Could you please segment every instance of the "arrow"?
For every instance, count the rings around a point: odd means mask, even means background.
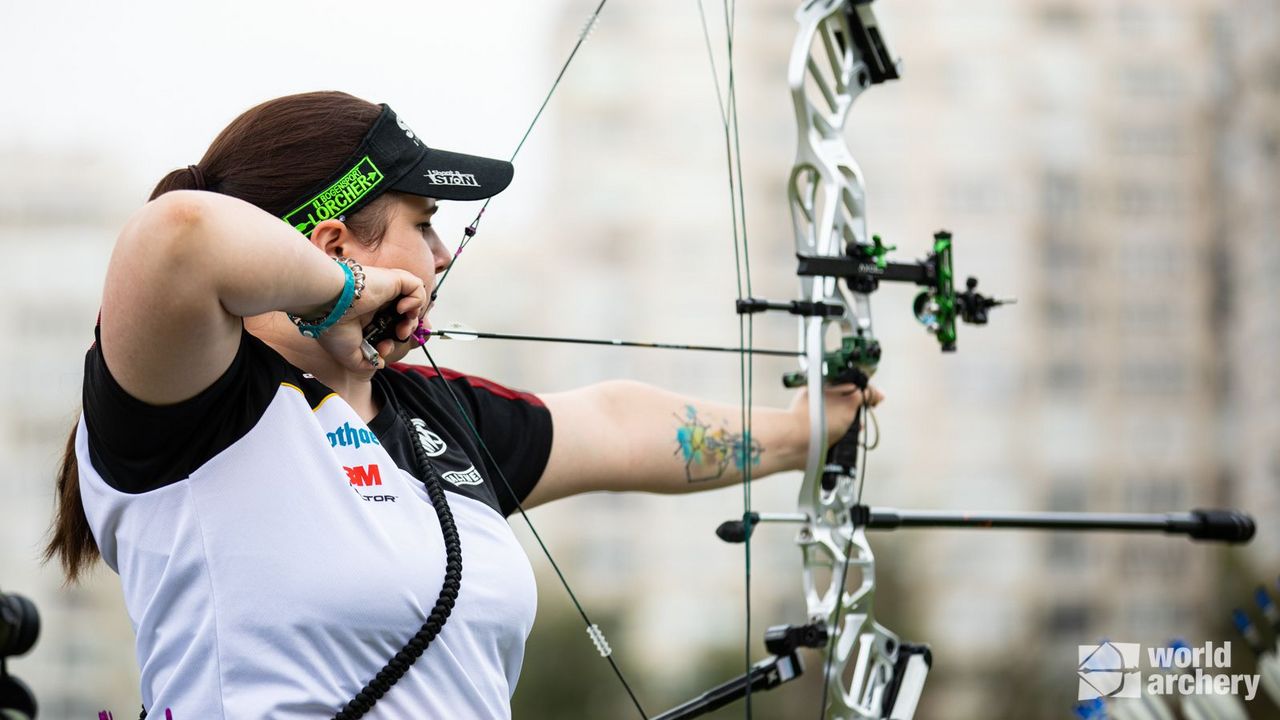
[[[443,340],[457,340],[467,342],[477,339],[493,339],[623,347],[712,352],[774,356],[791,358],[802,357],[803,353],[791,351],[689,344],[631,341],[612,339],[600,339],[480,332],[469,328],[459,323],[451,323],[440,329],[427,330],[427,337],[437,337]]]

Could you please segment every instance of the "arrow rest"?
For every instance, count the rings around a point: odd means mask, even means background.
[[[881,347],[876,339],[868,337],[860,332],[856,335],[843,337],[839,349],[823,353],[823,375],[827,385],[854,384],[862,390],[866,389],[870,376],[874,374],[881,356]],[[807,385],[807,374],[803,371],[794,371],[783,376],[783,386],[793,389]]]

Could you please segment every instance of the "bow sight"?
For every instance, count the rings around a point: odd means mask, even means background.
[[[978,280],[972,276],[967,279],[965,292],[955,292],[952,259],[952,234],[946,231],[937,231],[931,251],[925,260],[913,263],[888,262],[885,256],[897,246],[885,246],[879,235],[873,236],[871,245],[852,244],[846,247],[846,258],[829,258],[801,256],[797,274],[841,277],[853,293],[869,294],[877,289],[881,281],[911,282],[928,288],[916,296],[913,305],[914,314],[937,338],[944,353],[956,350],[956,317],[969,324],[984,325],[988,322],[988,309],[1004,304],[1013,304],[1016,300],[998,300],[986,297],[976,292]]]
[[[994,299],[977,292],[978,278],[969,276],[964,292],[956,293],[952,260],[953,242],[951,232],[937,231],[931,251],[923,261],[905,263],[887,261],[887,254],[897,247],[884,245],[879,235],[874,236],[870,245],[848,244],[842,256],[830,257],[799,254],[797,275],[803,277],[837,278],[843,280],[851,292],[868,295],[878,289],[881,281],[907,282],[926,287],[913,300],[913,314],[938,340],[944,353],[956,350],[956,320],[976,325],[987,325],[989,309],[1000,305],[1016,303],[1015,299]],[[881,355],[880,343],[860,328],[856,334],[842,338],[840,347],[824,353],[824,374],[831,384],[852,383],[862,387],[877,368]],[[749,298],[737,301],[737,313],[751,314],[772,310],[786,311],[794,315],[812,317],[840,317],[844,309],[834,303],[793,301],[784,303]],[[797,371],[784,375],[783,382],[787,388],[803,387],[807,381],[804,372]]]
[[[802,277],[832,277],[844,280],[850,292],[867,295],[877,290],[883,281],[912,283],[926,287],[913,301],[913,314],[938,340],[944,353],[956,350],[956,320],[977,325],[987,325],[989,308],[1016,303],[1014,299],[994,299],[977,292],[978,278],[967,277],[965,292],[957,293],[954,286],[952,233],[940,230],[935,234],[932,250],[924,260],[906,263],[889,261],[886,254],[898,248],[883,243],[879,235],[873,236],[871,245],[848,244],[842,257],[827,257],[799,254],[797,274]],[[830,379],[838,382],[854,366],[869,376],[873,374],[881,356],[878,342],[861,334],[842,340],[842,347],[828,354],[827,359],[831,366]],[[794,303],[786,305],[753,299],[738,302],[738,312],[753,313],[771,309],[786,309],[795,314],[819,314],[803,312],[802,308],[813,304]],[[802,373],[790,373],[783,379],[786,387],[798,387],[804,384]],[[825,316],[840,315],[824,304]]]

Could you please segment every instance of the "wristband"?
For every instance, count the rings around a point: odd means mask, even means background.
[[[361,297],[365,282],[363,269],[357,262],[349,258],[342,257],[334,259],[343,269],[345,277],[343,289],[331,310],[323,317],[311,320],[288,314],[289,319],[298,327],[300,333],[306,337],[317,338],[340,321],[355,301]]]

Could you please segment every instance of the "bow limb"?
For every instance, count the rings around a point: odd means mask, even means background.
[[[858,514],[863,487],[858,472],[858,423],[828,451],[824,386],[831,382],[854,382],[865,388],[880,356],[873,334],[868,293],[851,293],[833,276],[801,276],[801,294],[813,307],[830,309],[801,318],[802,372],[791,376],[788,383],[808,385],[811,440],[797,507],[805,519],[796,539],[802,550],[804,591],[809,620],[825,627],[822,712],[824,718],[883,718],[893,711],[891,696],[897,694],[900,640],[874,619],[875,561]],[[867,230],[863,177],[842,136],[852,102],[878,78],[896,76],[896,63],[888,66],[876,45],[857,42],[876,27],[870,7],[839,0],[803,4],[796,16],[800,27],[790,58],[788,78],[796,113],[798,134],[797,157],[789,180],[789,199],[798,256],[846,259],[855,248],[872,246]],[[840,347],[828,351],[826,340],[833,326],[839,331]]]

